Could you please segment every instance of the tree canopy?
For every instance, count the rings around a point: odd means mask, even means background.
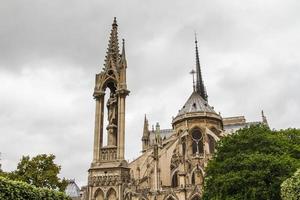
[[[300,198],[300,169],[298,169],[293,176],[284,181],[281,185],[281,196],[283,200],[299,200]]]
[[[282,182],[293,174],[300,165],[300,130],[294,129],[289,129],[277,131],[271,130],[267,127],[262,125],[257,125],[242,129],[231,135],[225,137],[220,140],[216,148],[216,152],[212,160],[210,160],[206,169],[206,174],[203,198],[207,200],[240,200],[245,199],[250,200],[254,199],[275,200],[280,200],[280,186]]]
[[[62,167],[54,163],[55,155],[49,154],[51,155],[41,154],[31,158],[28,156],[23,156],[17,166],[16,170],[10,173],[1,174],[11,179],[16,180],[22,181],[33,185],[37,187],[45,187],[51,189],[57,189],[63,192],[67,184],[67,180],[58,178],[58,175]]]

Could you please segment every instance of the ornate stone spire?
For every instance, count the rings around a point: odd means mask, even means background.
[[[111,30],[109,42],[105,58],[105,65],[104,63],[105,68],[110,68],[113,66],[111,65],[117,66],[120,58],[119,50],[118,35],[118,29],[117,31],[118,26],[117,23],[116,18],[115,16],[113,22],[112,26],[112,30]]]
[[[149,126],[148,121],[145,113],[144,121],[143,136],[144,137],[149,137]]]
[[[196,88],[195,88],[197,93],[199,93],[204,100],[207,101],[207,97],[208,97],[206,92],[202,77],[201,69],[200,64],[199,54],[198,51],[198,47],[197,42],[198,44],[197,38],[195,33],[195,43],[196,59]]]
[[[268,122],[263,110],[261,112],[262,119],[262,123],[268,126]]]
[[[149,148],[150,142],[150,134],[148,121],[145,113],[144,122],[143,134],[142,139],[142,152],[144,152]]]

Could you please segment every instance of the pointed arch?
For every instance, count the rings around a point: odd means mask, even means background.
[[[117,81],[116,79],[111,77],[107,77],[103,82],[103,84],[101,86],[101,90],[104,91],[105,91],[107,87],[108,88],[112,91],[110,92],[115,92],[115,91],[117,88]]]
[[[202,184],[204,180],[204,170],[199,166],[197,166],[193,168],[191,172],[190,181],[191,184],[196,185]],[[200,174],[200,178],[199,176]]]
[[[201,198],[199,194],[195,194],[189,199],[192,200],[201,200]]]
[[[111,188],[107,191],[106,198],[108,200],[117,200],[117,194],[115,190],[116,189]]]
[[[104,200],[104,192],[99,188],[95,191],[94,196],[95,200]]]
[[[178,200],[178,199],[173,191],[172,193],[165,196],[164,199],[165,200]]]

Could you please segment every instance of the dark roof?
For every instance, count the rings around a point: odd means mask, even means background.
[[[216,113],[213,108],[209,105],[208,105],[207,101],[204,100],[198,92],[193,92],[187,101],[179,112],[177,116],[182,115],[186,113],[199,112],[209,112]]]

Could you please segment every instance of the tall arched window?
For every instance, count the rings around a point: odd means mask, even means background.
[[[95,193],[95,200],[104,200],[104,194],[102,190],[100,189],[98,189]]]
[[[203,136],[200,130],[198,129],[196,129],[192,131],[192,150],[193,154],[202,154],[204,150],[203,147]]]
[[[117,200],[117,195],[115,190],[111,188],[110,189],[107,193],[107,200]]]
[[[214,153],[216,144],[215,139],[210,135],[208,135],[209,147],[209,149],[210,153]]]
[[[171,186],[174,187],[178,187],[178,176],[177,171],[173,174],[172,179],[172,181]]]

